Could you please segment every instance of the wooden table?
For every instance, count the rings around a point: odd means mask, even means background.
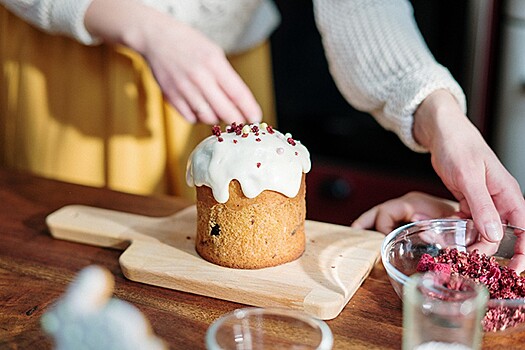
[[[167,216],[189,205],[187,201],[170,197],[145,197],[54,181],[0,169],[0,349],[50,349],[53,345],[40,328],[39,319],[49,306],[58,299],[79,270],[88,265],[97,264],[108,268],[115,277],[116,283],[114,296],[130,302],[140,309],[150,321],[156,334],[168,342],[173,349],[204,349],[204,335],[209,325],[218,317],[243,305],[143,284],[127,280],[121,272],[118,261],[121,251],[52,239],[45,223],[45,217],[66,204],[82,204],[152,216]],[[334,349],[401,349],[402,315],[401,302],[390,285],[380,261],[338,317],[327,322],[334,334]],[[525,335],[514,334],[507,336],[485,336],[484,349],[516,348],[525,343]]]

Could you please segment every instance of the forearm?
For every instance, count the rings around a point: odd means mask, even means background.
[[[0,3],[13,13],[34,26],[48,33],[65,35],[73,38],[84,44],[96,44],[98,41],[87,32],[83,24],[84,14],[87,8],[90,4],[91,0],[26,0],[22,1],[18,0],[0,0]]]
[[[416,25],[409,2],[404,0],[373,1],[369,0],[351,0],[345,1],[315,0],[316,20],[321,33],[331,72],[342,94],[355,108],[371,113],[382,126],[397,133],[406,145],[419,152],[425,149],[414,140],[412,132],[413,114],[418,106],[429,94],[439,89],[446,89],[452,93],[465,112],[465,98],[461,89],[446,68],[438,64],[428,49]]]
[[[433,92],[427,96],[423,102],[419,105],[414,114],[413,136],[416,141],[431,152],[446,142],[451,142],[455,139],[463,140],[468,137],[474,137],[478,139],[481,137],[478,131],[464,113],[460,105],[454,96],[447,90],[441,89]]]
[[[84,22],[86,28],[91,35],[101,38],[103,41],[127,46],[141,53],[144,53],[148,41],[148,37],[156,35],[162,35],[160,28],[164,22],[169,21],[175,22],[169,16],[139,2],[134,0],[92,0],[91,4],[88,8],[85,15]]]

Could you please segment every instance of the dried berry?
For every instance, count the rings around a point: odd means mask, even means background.
[[[221,129],[219,125],[214,125],[212,128],[212,134],[218,137],[221,135]]]
[[[447,248],[434,257],[428,254],[423,254],[417,265],[417,272],[432,271],[440,271],[445,272],[449,269],[453,275],[460,275],[468,278],[485,285],[489,292],[491,299],[510,299],[525,298],[525,277],[521,277],[513,270],[505,266],[500,265],[496,260],[496,258],[481,254],[476,250],[469,252],[461,252],[456,249]],[[514,308],[502,307],[490,307],[483,320],[483,327],[485,331],[494,331],[503,330],[525,322],[525,307]]]

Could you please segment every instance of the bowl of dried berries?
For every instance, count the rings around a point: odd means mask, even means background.
[[[382,261],[391,283],[398,296],[402,299],[404,285],[412,274],[429,271],[451,275],[460,275],[486,285],[490,295],[486,313],[482,323],[485,332],[498,332],[525,327],[525,278],[506,266],[511,257],[512,258],[517,237],[525,232],[525,229],[503,224],[504,236],[501,242],[490,246],[480,243],[473,221],[461,219],[436,219],[415,222],[399,227],[386,236],[382,246]]]

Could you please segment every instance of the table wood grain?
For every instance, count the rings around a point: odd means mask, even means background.
[[[40,317],[63,293],[76,274],[86,265],[97,264],[110,270],[115,277],[115,287],[114,296],[127,301],[139,308],[149,320],[156,334],[165,340],[172,349],[204,349],[204,336],[209,325],[220,316],[244,305],[143,284],[127,280],[121,272],[118,261],[121,251],[53,239],[45,224],[45,217],[66,204],[81,204],[151,216],[168,216],[190,205],[188,201],[171,197],[146,197],[60,182],[0,168],[0,349],[52,349],[53,344],[40,328]],[[334,349],[400,349],[402,336],[402,313],[401,302],[390,285],[382,265],[378,262],[366,280],[338,317],[327,322],[334,334]],[[525,334],[518,333],[505,336],[485,336],[483,349],[520,349],[525,343]]]

